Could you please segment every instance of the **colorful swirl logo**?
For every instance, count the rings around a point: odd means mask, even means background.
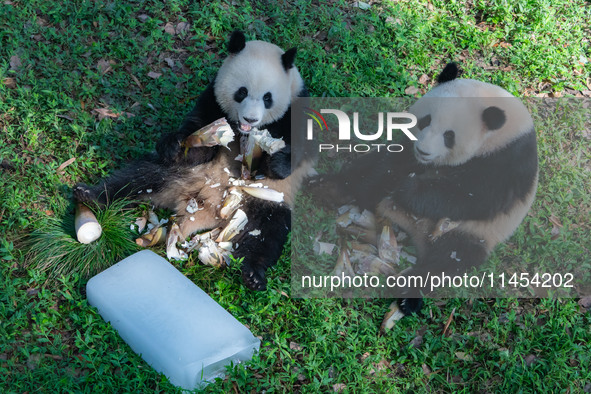
[[[305,111],[306,110],[311,112],[305,112],[305,114],[309,116],[317,123],[320,128],[321,131],[325,129],[328,130],[328,127],[326,122],[324,118],[319,112],[312,109],[313,108],[305,107]]]

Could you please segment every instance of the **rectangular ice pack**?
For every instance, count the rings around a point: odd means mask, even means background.
[[[90,279],[87,285],[88,302],[99,310],[100,315],[114,327],[126,343],[158,372],[164,373],[173,384],[189,390],[199,387],[208,381],[224,375],[226,365],[250,360],[254,352],[259,349],[260,341],[242,324],[204,292],[163,258],[148,250],[143,250],[125,259]]]

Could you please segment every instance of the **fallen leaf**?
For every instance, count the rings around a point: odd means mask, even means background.
[[[314,36],[314,38],[318,41],[326,41],[328,34],[324,31],[318,31]]]
[[[420,84],[425,85],[428,83],[429,79],[428,75],[426,74],[422,74],[418,81]]]
[[[551,232],[551,239],[554,240],[558,239],[560,235],[560,230],[563,226],[561,223],[559,218],[552,214],[548,219],[552,224],[553,226]]]
[[[554,225],[551,231],[551,240],[555,240],[559,238],[560,236],[560,228],[555,226]]]
[[[10,69],[17,71],[22,65],[22,63],[18,55],[13,55],[10,59],[9,63],[10,65]]]
[[[31,354],[28,358],[26,362],[27,367],[31,370],[33,370],[37,369],[41,359],[41,354],[34,353],[36,354]]]
[[[505,42],[499,42],[501,43],[497,43],[493,44],[493,47],[499,47],[499,46],[503,48],[507,48],[512,47],[512,44]]]
[[[582,307],[587,309],[591,308],[591,296],[585,296],[578,301],[578,304]]]
[[[410,345],[415,348],[417,348],[421,346],[423,342],[423,336],[421,335],[417,335],[412,341],[411,339]]]
[[[175,32],[176,30],[176,34],[181,34],[189,31],[190,27],[190,24],[186,22],[179,22],[176,27]]]
[[[28,296],[34,296],[38,294],[39,293],[39,289],[32,288],[28,288],[26,292]]]
[[[148,73],[148,77],[155,79],[157,79],[163,75],[160,73],[155,72],[151,71]]]
[[[166,25],[164,27],[164,31],[169,34],[174,35],[176,34],[176,31],[174,26],[169,22],[170,23],[166,23]]]
[[[143,87],[137,78],[138,77],[136,77],[132,74],[130,74],[130,76],[134,81],[139,88],[143,90]]]
[[[117,113],[116,113],[111,110],[107,108],[98,108],[91,111],[98,114],[98,121],[102,120],[106,118],[117,118],[121,115]]]
[[[70,121],[74,121],[75,120],[71,117],[66,115],[60,115],[62,114],[56,116],[59,118],[65,119]]]
[[[297,343],[292,341],[289,346],[291,350],[299,351],[302,350],[302,346]]]
[[[168,58],[164,58],[164,60],[170,68],[173,68],[175,65],[174,61],[170,58],[166,57]]]
[[[316,241],[313,246],[313,250],[315,254],[320,255],[324,254],[331,255],[332,255],[333,252],[336,246],[335,244],[331,243],[322,242]]]
[[[461,360],[464,361],[470,362],[473,361],[473,357],[469,355],[464,352],[455,352],[456,357]]]
[[[453,308],[452,312],[451,312],[449,317],[444,327],[442,336],[445,336],[447,332],[447,330],[453,319],[453,318],[455,311],[456,308]]]
[[[374,369],[370,370],[370,374],[374,374],[377,372],[390,368],[390,363],[384,358],[383,358],[377,363],[372,363],[372,364],[374,367]]]
[[[405,94],[410,95],[414,95],[418,93],[419,91],[420,90],[416,87],[414,86],[410,86],[405,89]]]
[[[537,359],[537,358],[535,355],[531,354],[524,358],[524,361],[527,367],[531,366]]]
[[[432,373],[432,371],[426,364],[422,364],[422,369],[425,375],[428,376]]]
[[[61,164],[60,165],[57,169],[57,171],[58,173],[62,171],[63,171],[63,169],[72,164],[76,159],[77,158],[73,157],[69,159]]]
[[[332,386],[334,392],[340,392],[346,389],[347,388],[346,384],[342,383],[337,383]]]
[[[557,218],[553,213],[548,219],[551,223],[558,227],[562,228],[564,226],[561,223],[559,218]]]
[[[112,71],[112,65],[116,64],[116,62],[112,60],[108,60],[102,59],[98,61],[97,66],[98,70],[101,75],[104,75]]]
[[[2,80],[2,82],[7,88],[14,89],[17,87],[16,84],[16,80],[15,78],[7,77]]]
[[[355,7],[359,8],[363,10],[366,10],[370,8],[372,6],[369,4],[361,1],[357,1],[353,3],[353,7]]]
[[[386,19],[386,23],[391,24],[393,24],[402,25],[402,20],[398,18],[395,18],[391,16],[388,16]]]

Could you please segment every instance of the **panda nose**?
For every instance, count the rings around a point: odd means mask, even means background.
[[[429,156],[429,153],[427,153],[421,150],[417,147],[415,148],[418,153],[424,156]]]
[[[247,122],[253,124],[251,123],[256,123],[258,120],[259,119],[251,118],[244,117],[244,120],[247,121]]]

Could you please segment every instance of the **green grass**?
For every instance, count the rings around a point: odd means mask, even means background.
[[[99,239],[89,244],[84,244],[77,241],[74,226],[74,215],[71,213],[60,219],[50,216],[45,223],[41,225],[29,235],[23,247],[27,252],[25,259],[25,266],[32,271],[46,272],[50,280],[56,280],[63,276],[78,275],[85,279],[97,274],[109,267],[115,262],[119,261],[135,252],[139,249],[134,240],[134,233],[129,229],[135,218],[135,213],[125,206],[129,203],[124,200],[118,200],[104,208],[95,208],[96,217],[102,228],[102,233]]]
[[[425,93],[447,60],[460,61],[465,76],[499,84],[518,96],[560,96],[588,94],[591,71],[588,22],[591,18],[588,2],[531,0],[454,2],[414,0],[374,2],[367,11],[352,6],[352,2],[205,2],[173,1],[65,2],[11,0],[0,3],[0,300],[0,392],[175,392],[175,388],[140,359],[86,302],[83,272],[69,274],[56,281],[47,280],[50,273],[26,267],[22,240],[30,234],[66,225],[72,213],[71,186],[79,181],[92,183],[153,147],[160,133],[175,129],[222,62],[229,32],[242,28],[249,38],[272,41],[284,48],[298,46],[297,65],[314,96],[401,96],[411,85]],[[262,339],[261,351],[250,364],[233,368],[228,376],[205,389],[210,392],[329,392],[341,388],[346,392],[504,392],[591,391],[591,317],[572,300],[459,299],[428,300],[422,314],[407,318],[382,337],[378,328],[391,300],[291,299],[289,249],[270,274],[269,291],[254,293],[241,286],[238,266],[222,271],[188,262],[178,265],[181,270]],[[589,120],[538,116],[541,175],[538,196],[530,215],[517,233],[492,256],[491,264],[512,260],[529,267],[565,261],[581,274],[589,274],[591,235]],[[163,29],[185,22],[191,24],[188,31],[172,35]],[[552,215],[563,224],[557,239],[552,237]],[[97,109],[108,108],[114,116],[99,120]],[[444,327],[453,311],[453,318],[444,336]],[[156,79],[147,75],[151,72],[162,74]],[[73,157],[71,165],[59,167]]]

